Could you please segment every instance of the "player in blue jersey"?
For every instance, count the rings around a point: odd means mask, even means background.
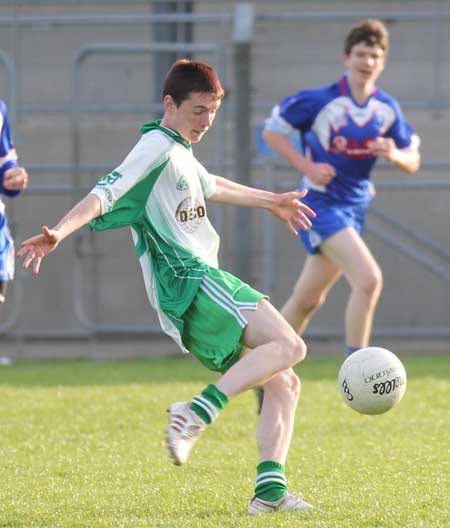
[[[23,167],[19,167],[17,160],[17,155],[11,135],[10,127],[7,108],[4,102],[0,100],[0,194],[10,197],[15,197],[27,186],[28,178],[27,172]],[[9,228],[5,210],[5,206],[0,195],[0,303],[5,303],[7,284],[14,278],[14,259],[15,255],[13,239]]]
[[[374,194],[370,180],[371,170],[378,157],[384,158],[407,173],[415,173],[420,167],[419,138],[405,119],[399,105],[395,99],[374,85],[384,68],[389,46],[389,38],[387,28],[378,20],[369,19],[356,24],[345,38],[344,61],[347,72],[337,82],[320,88],[304,90],[286,98],[276,105],[266,122],[263,134],[267,143],[295,169],[304,175],[304,186],[310,190],[304,201],[316,211],[317,215],[310,230],[299,235],[308,254],[303,269],[290,297],[281,312],[301,336],[315,311],[323,304],[330,289],[342,275],[348,280],[351,290],[345,316],[347,355],[369,344],[374,313],[382,288],[382,272],[373,255],[361,236],[369,204]],[[301,152],[292,146],[287,136],[295,130],[301,131],[305,151]]]

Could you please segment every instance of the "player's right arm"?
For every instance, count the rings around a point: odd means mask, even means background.
[[[302,154],[291,142],[289,137],[296,130],[308,130],[320,108],[320,101],[317,97],[317,91],[310,90],[301,92],[286,98],[274,107],[269,117],[265,122],[263,137],[266,142],[278,155],[284,159],[295,169],[306,176],[315,184],[319,186],[327,185],[336,174],[334,167],[326,163],[314,162]]]
[[[23,241],[17,255],[24,258],[23,263],[23,268],[28,268],[31,266],[34,274],[38,273],[43,258],[52,253],[65,238],[100,215],[101,211],[101,203],[99,198],[93,194],[89,194],[76,205],[51,229],[43,225],[42,233]]]
[[[326,163],[317,163],[310,160],[299,152],[293,145],[286,135],[271,130],[266,128],[263,132],[263,137],[266,142],[278,155],[286,160],[294,168],[299,172],[306,175],[312,182],[318,185],[327,185],[336,174],[334,167]]]

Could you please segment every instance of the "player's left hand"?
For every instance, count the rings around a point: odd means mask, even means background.
[[[275,216],[287,224],[290,231],[293,235],[298,235],[297,228],[304,230],[306,230],[310,228],[312,224],[310,218],[314,218],[316,214],[310,207],[300,201],[307,194],[307,190],[296,191],[275,195],[275,200],[269,211]]]
[[[18,191],[22,190],[26,188],[28,183],[28,174],[26,170],[22,167],[14,167],[5,171],[3,183],[3,187],[7,190],[12,191]]]
[[[373,140],[374,141],[369,142],[367,146],[371,154],[375,156],[380,156],[390,161],[394,161],[397,152],[397,148],[393,139],[392,138],[378,137]]]

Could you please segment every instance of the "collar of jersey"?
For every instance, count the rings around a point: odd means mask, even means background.
[[[345,73],[341,79],[341,83],[344,85],[341,84],[341,94],[346,96],[350,98],[355,105],[360,108],[365,108],[369,103],[373,96],[377,94],[377,90],[376,86],[374,86],[371,93],[364,103],[358,103],[354,98],[352,94],[350,86],[348,80],[348,73]]]
[[[141,130],[143,133],[147,132],[151,130],[157,129],[167,135],[190,151],[191,147],[190,143],[185,140],[179,133],[169,128],[165,127],[161,125],[161,119],[159,119],[149,123],[144,123],[141,128]]]

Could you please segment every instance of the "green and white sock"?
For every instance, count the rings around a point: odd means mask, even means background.
[[[223,393],[214,385],[210,384],[200,395],[194,397],[191,404],[190,409],[208,425],[215,421],[220,411],[225,407],[228,402],[228,397]]]
[[[257,466],[257,474],[255,488],[255,496],[266,501],[274,502],[282,498],[287,492],[286,478],[284,474],[285,470],[283,465],[274,461],[264,461]]]

